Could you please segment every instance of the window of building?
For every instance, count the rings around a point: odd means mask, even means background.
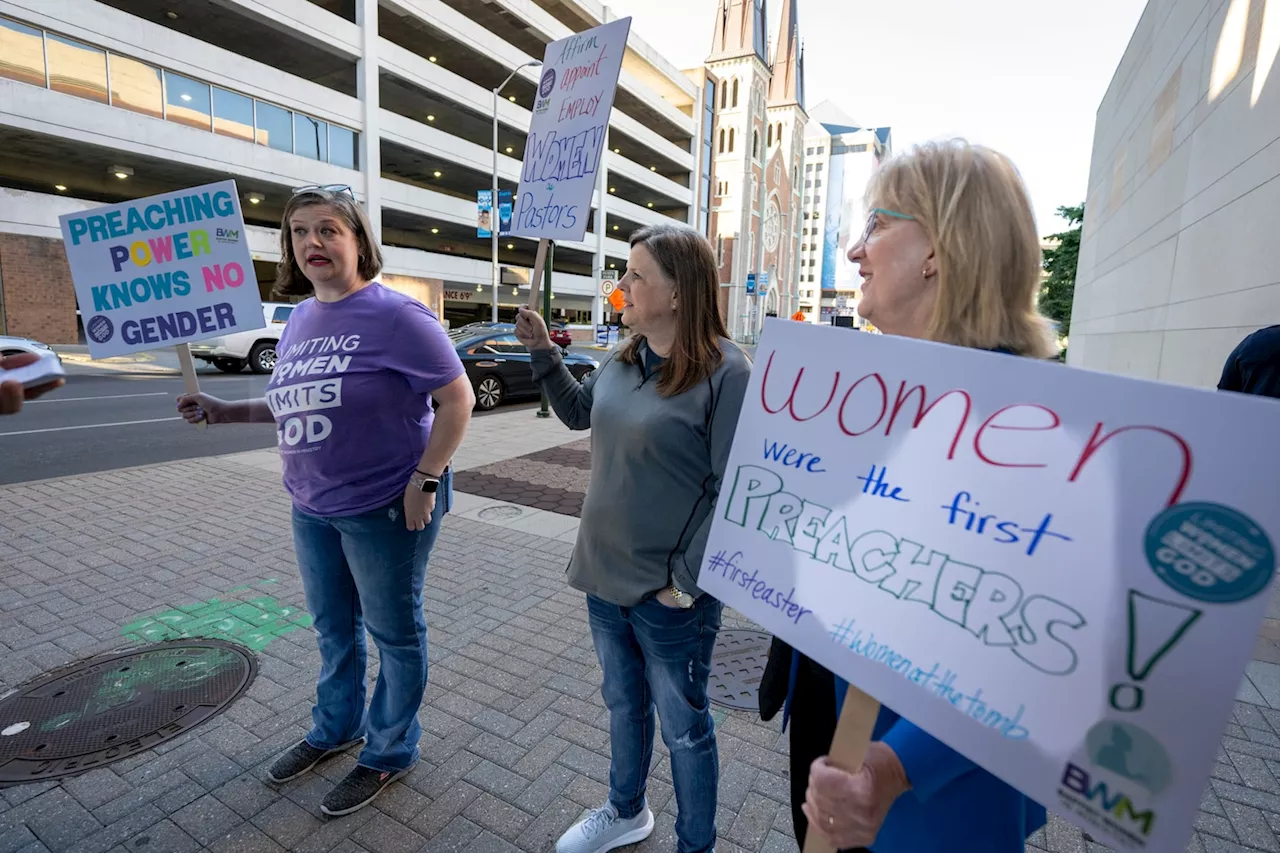
[[[726,152],[726,143],[727,133],[725,129],[721,127],[719,134],[719,142],[718,151],[722,154]]]
[[[722,110],[727,108],[728,104],[729,88],[729,81],[725,80],[720,83],[720,107]]]
[[[811,156],[814,154],[815,149],[812,147],[808,147],[806,150],[806,155]]]
[[[255,142],[282,151],[293,152],[293,124],[290,111],[261,101],[256,101]]]
[[[55,91],[103,103],[109,103],[107,87],[107,64],[105,51],[64,37],[47,34],[46,47],[50,88]]]
[[[735,149],[735,138],[736,134],[734,128],[730,128],[728,138],[728,150],[731,154]]]
[[[810,173],[814,170],[814,165],[812,164],[807,164],[805,168],[805,170],[806,174]]]
[[[172,122],[206,130],[212,130],[211,94],[209,85],[169,71],[164,71],[165,87],[166,119]]]
[[[759,135],[757,130],[752,130],[752,157],[758,159],[760,155]]]
[[[215,87],[213,93],[214,132],[220,135],[233,137],[252,142],[254,138],[254,100],[243,95]]]
[[[295,153],[315,160],[328,161],[328,123],[294,112],[294,123]]]
[[[731,105],[734,108],[738,107],[739,99],[739,81],[736,77],[732,82]]]
[[[45,61],[45,50],[43,31],[9,20],[0,18],[0,57],[4,57],[0,64],[0,77],[43,87],[46,85]]]
[[[817,188],[821,188],[823,184],[822,180],[820,179],[815,179],[814,182],[814,187]]]
[[[813,184],[813,180],[806,180],[804,184],[805,188],[812,188]]]
[[[773,125],[770,125],[767,130],[767,145],[772,146],[774,142],[774,129]]]
[[[817,163],[815,169],[816,172],[822,172],[824,168],[824,164],[822,163]]]
[[[825,146],[819,146],[816,150],[816,154],[819,155],[823,155],[825,152]]]
[[[110,54],[109,59],[111,99],[112,105],[156,118],[162,118],[164,114],[163,77],[160,69],[131,58]]]
[[[717,264],[722,267],[724,264],[724,247],[725,241],[723,236],[717,236],[716,251]]]

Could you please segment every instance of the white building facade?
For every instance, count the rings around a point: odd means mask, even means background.
[[[1198,386],[1214,386],[1230,351],[1252,330],[1280,322],[1280,268],[1274,236],[1280,220],[1280,82],[1280,5],[1274,0],[1153,0],[1146,8],[1098,112],[1070,332],[1067,363],[1086,368]]]
[[[265,295],[274,279],[280,215],[293,187],[343,183],[364,203],[386,250],[386,283],[420,297],[455,323],[488,318],[492,302],[490,242],[477,236],[476,194],[492,182],[492,91],[519,65],[542,57],[547,43],[614,18],[608,9],[590,0],[225,0],[0,0],[0,333],[32,335],[52,343],[75,343],[75,304],[58,234],[58,214],[229,178],[236,180],[253,241],[255,268]],[[700,178],[710,135],[705,88],[671,65],[638,37],[633,25],[611,121],[602,217],[594,213],[584,242],[557,245],[553,286],[558,317],[589,324],[601,269],[626,267],[628,234],[647,224],[677,221],[705,226],[711,186]],[[500,187],[515,191],[539,72],[527,67],[504,90],[498,107]],[[504,237],[500,243],[499,309],[509,318],[523,299],[537,241]]]
[[[859,269],[846,258],[850,249],[861,236],[869,214],[864,201],[865,188],[873,172],[892,152],[891,128],[862,128],[828,100],[814,107],[805,138],[799,290],[799,307],[808,322],[826,325],[841,321],[862,329],[868,325],[855,311],[861,295]]]

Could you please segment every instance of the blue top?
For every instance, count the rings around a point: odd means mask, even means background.
[[[888,745],[896,753],[912,786],[892,806],[871,849],[874,853],[917,853],[944,849],[950,853],[1024,853],[1026,838],[1047,823],[1047,809],[889,709],[882,706],[871,739]],[[800,653],[794,650],[782,728],[786,728],[798,673]],[[837,714],[842,707],[848,683],[835,676]]]

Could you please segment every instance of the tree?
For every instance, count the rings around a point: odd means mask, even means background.
[[[1059,333],[1065,337],[1069,331],[1084,209],[1082,204],[1074,207],[1066,206],[1058,207],[1058,214],[1072,226],[1069,230],[1051,236],[1054,246],[1043,250],[1043,266],[1048,275],[1043,284],[1039,299],[1039,306],[1042,313],[1059,324]]]

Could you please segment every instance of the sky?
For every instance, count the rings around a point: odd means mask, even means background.
[[[992,147],[1012,158],[1029,186],[1040,233],[1048,235],[1067,227],[1055,212],[1059,206],[1081,204],[1086,196],[1096,112],[1147,0],[796,0],[806,60],[806,102],[810,108],[829,98],[862,126],[891,126],[895,151],[902,152],[915,142],[958,136]],[[709,52],[719,0],[605,0],[617,16],[633,15],[633,31],[680,68],[699,67]],[[768,0],[770,49],[776,44],[782,1]]]

